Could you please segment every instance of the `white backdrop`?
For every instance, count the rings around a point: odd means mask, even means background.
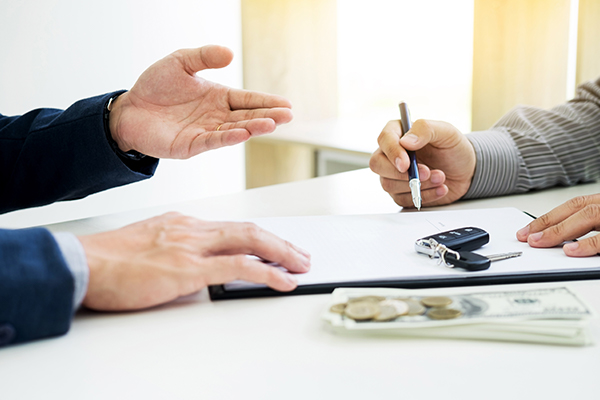
[[[232,64],[224,70],[201,72],[201,76],[232,87],[242,88],[241,32],[240,0],[114,0],[92,1],[70,0],[5,0],[0,3],[0,114],[17,115],[39,107],[65,108],[77,100],[119,89],[129,89],[142,71],[154,62],[179,48],[196,47],[206,44],[219,44],[229,46],[236,55]],[[78,201],[60,203],[0,216],[0,226],[11,225],[10,221],[27,219],[36,224],[47,223],[68,218],[79,218],[239,191],[245,188],[243,146],[239,145],[206,153],[187,161],[162,160],[155,176],[150,180],[103,192]]]

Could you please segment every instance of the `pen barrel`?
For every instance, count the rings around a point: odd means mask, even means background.
[[[416,155],[414,151],[407,151],[407,153],[409,157],[410,162],[408,171],[409,175],[409,180],[414,179],[420,180],[419,179],[419,175],[417,163]]]
[[[411,122],[407,104],[405,102],[401,102],[400,104],[399,102],[399,107],[401,119],[402,135],[406,134],[411,128]]]

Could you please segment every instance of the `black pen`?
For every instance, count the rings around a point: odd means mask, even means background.
[[[407,150],[410,161],[408,172],[409,176],[409,184],[411,191],[412,198],[414,206],[420,211],[421,205],[421,186],[419,177],[417,161],[415,152]],[[401,126],[404,136],[411,128],[411,123],[410,116],[407,104],[404,102],[399,103],[401,119]]]

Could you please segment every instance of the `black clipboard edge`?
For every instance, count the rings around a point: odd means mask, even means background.
[[[297,295],[320,294],[330,293],[337,287],[381,287],[415,289],[487,285],[529,283],[535,283],[600,279],[600,266],[595,269],[588,269],[584,271],[568,271],[548,273],[534,273],[514,275],[479,276],[469,276],[453,278],[433,279],[416,279],[392,281],[346,282],[309,285],[303,285],[290,292],[281,292],[268,288],[236,290],[227,291],[222,284],[208,287],[211,300],[219,300]]]

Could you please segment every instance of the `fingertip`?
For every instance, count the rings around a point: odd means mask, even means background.
[[[420,148],[419,145],[419,137],[412,133],[408,133],[401,137],[400,141],[401,145],[407,149],[412,150],[416,150]]]
[[[539,231],[541,232],[536,232],[531,234],[527,236],[527,243],[532,247],[542,247],[539,243],[542,238],[544,231]]]
[[[282,107],[277,113],[274,118],[276,118],[274,120],[277,126],[278,125],[285,124],[291,122],[293,118],[293,114],[291,110],[292,109]]]
[[[578,241],[574,241],[563,246],[563,250],[566,255],[572,257],[588,257],[596,255],[600,252],[600,248],[599,250],[598,247],[597,237],[589,237],[591,238],[582,239]]]
[[[432,172],[431,170],[429,181],[434,185],[442,185],[445,181],[445,174],[440,170],[433,170]]]
[[[399,172],[404,173],[402,166],[402,162],[400,158],[401,157],[396,157],[394,164],[396,168]]]
[[[297,278],[293,275],[288,273],[282,272],[282,276],[284,285],[280,288],[276,290],[287,292],[291,291],[298,287],[298,283]]]
[[[230,64],[233,59],[234,55],[232,50],[227,47],[218,45],[207,45],[199,48],[201,55],[203,61],[208,68],[222,68]]]
[[[435,189],[435,193],[437,197],[438,195],[438,199],[443,197],[447,195],[449,191],[449,188],[445,185],[441,185]]]
[[[298,246],[288,242],[292,248],[302,255],[309,259],[311,258],[311,254],[306,250]]]
[[[285,107],[291,109],[292,109],[292,105],[291,101],[284,97],[280,96],[277,97],[280,97],[279,102],[282,104],[281,107]]]
[[[526,242],[529,235],[530,228],[529,225],[526,226],[517,231],[516,236],[518,240],[522,242]]]
[[[255,92],[263,95],[261,96],[266,96],[266,100],[265,100],[267,104],[263,104],[263,107],[271,107],[269,108],[279,107],[288,109],[292,110],[292,104],[290,100],[285,97],[279,95],[259,92]]]
[[[258,119],[249,121],[246,127],[247,131],[249,132],[251,136],[258,136],[268,134],[273,132],[276,128],[277,124],[273,119],[269,118],[262,118]]]
[[[574,257],[575,256],[579,256],[579,254],[580,246],[578,242],[574,242],[563,245],[563,249],[564,253],[568,256]]]

